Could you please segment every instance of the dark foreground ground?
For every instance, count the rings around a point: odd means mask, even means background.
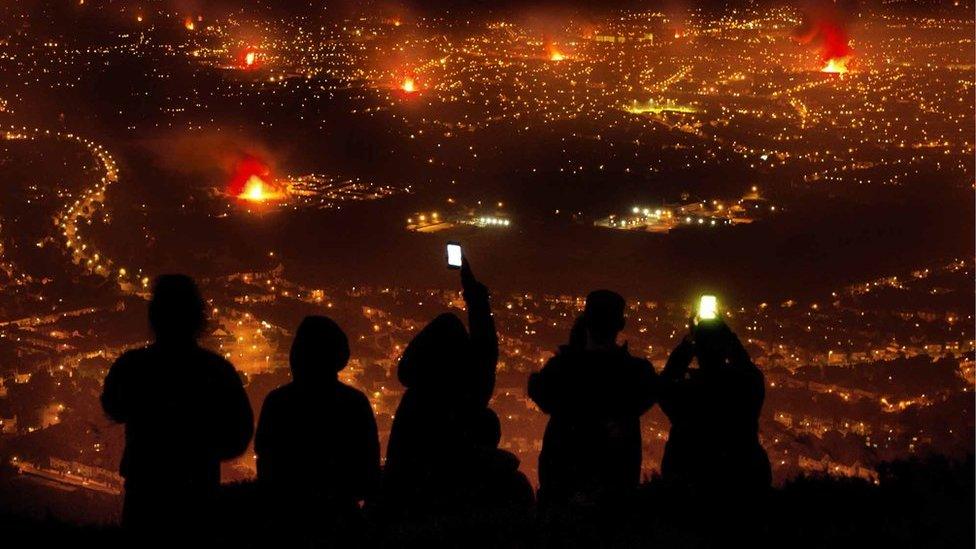
[[[185,540],[177,545],[213,547],[405,547],[742,547],[830,547],[889,548],[893,547],[972,548],[975,544],[976,512],[973,457],[958,461],[938,457],[889,463],[880,468],[879,482],[834,478],[799,478],[772,492],[767,502],[675,501],[657,479],[643,485],[635,501],[627,504],[610,519],[584,514],[554,520],[531,513],[481,513],[466,519],[411,527],[384,527],[368,522],[353,539],[332,540],[323,532],[312,532],[312,540],[288,540],[264,526],[267,513],[255,497],[255,487],[249,483],[227,486],[219,539]],[[0,532],[6,547],[116,547],[149,546],[144,540],[136,544],[114,526],[75,526],[52,517],[30,516],[0,510]],[[728,516],[738,516],[740,521],[730,525]],[[9,509],[13,501],[2,504]]]

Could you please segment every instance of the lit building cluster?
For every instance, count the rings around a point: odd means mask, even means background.
[[[750,192],[731,204],[727,204],[719,200],[675,203],[652,207],[633,206],[628,214],[621,215],[615,214],[594,221],[594,226],[614,229],[666,233],[680,227],[702,227],[711,228],[750,223],[757,219],[764,218],[776,212],[776,206],[759,196],[757,187],[753,186]]]
[[[495,210],[487,210],[482,201],[478,201],[475,207],[468,208],[460,207],[453,198],[448,199],[449,213],[443,214],[439,212],[416,212],[407,219],[407,230],[427,233],[434,232],[466,226],[482,229],[504,229],[512,226],[512,220],[511,215],[504,211],[502,202],[497,202]]]

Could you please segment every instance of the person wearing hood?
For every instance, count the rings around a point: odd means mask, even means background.
[[[299,530],[311,524],[342,525],[356,520],[362,503],[377,491],[380,473],[378,433],[372,407],[364,393],[339,381],[338,374],[347,364],[351,352],[346,335],[334,321],[324,316],[307,316],[297,329],[290,351],[291,381],[268,394],[262,407],[255,439],[255,452],[257,456],[258,483],[280,525],[290,525]]]
[[[406,390],[396,411],[389,438],[384,473],[384,497],[390,511],[397,514],[415,514],[431,516],[457,509],[472,495],[466,489],[472,464],[484,450],[482,431],[484,412],[493,393],[498,355],[498,340],[491,312],[487,287],[476,280],[465,258],[460,271],[461,284],[468,315],[469,330],[452,312],[439,315],[420,331],[407,346],[398,364],[397,377]]]
[[[617,501],[639,486],[642,456],[640,418],[656,402],[657,376],[649,361],[631,355],[626,346],[617,344],[617,337],[625,324],[625,300],[618,294],[608,290],[597,290],[588,295],[583,314],[574,325],[569,345],[562,346],[540,371],[529,376],[528,395],[549,418],[539,459],[539,504],[547,508],[559,508],[570,505],[596,505],[609,501]]]

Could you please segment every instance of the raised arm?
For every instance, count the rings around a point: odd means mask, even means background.
[[[758,371],[758,369],[752,361],[748,353],[735,333],[731,329],[726,326],[727,335],[728,355],[730,360],[730,364],[738,368]]]
[[[688,404],[687,383],[685,377],[694,354],[694,345],[690,334],[685,337],[671,353],[659,378],[659,402],[662,410],[674,424],[675,419],[682,417]]]
[[[557,360],[553,358],[538,372],[532,373],[529,377],[527,390],[530,398],[544,413],[552,415],[558,411],[561,403],[565,403],[565,380]]]
[[[489,292],[486,286],[475,279],[467,259],[462,258],[461,279],[464,299],[468,310],[468,322],[473,354],[474,377],[476,381],[476,395],[483,405],[487,405],[493,393],[498,359],[498,338],[490,306]]]
[[[669,381],[679,380],[684,378],[688,370],[690,364],[694,356],[694,346],[693,341],[689,334],[684,337],[671,353],[661,374],[662,378]]]

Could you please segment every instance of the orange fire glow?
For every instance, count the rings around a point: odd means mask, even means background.
[[[831,58],[821,70],[823,73],[840,74],[844,74],[848,72],[847,63],[850,57],[841,57],[839,58]]]
[[[184,26],[186,30],[191,31],[195,30],[195,23],[192,18],[187,17],[184,22]]]
[[[567,58],[557,47],[549,43],[549,47],[545,48],[548,50],[549,56],[549,61],[561,61]]]
[[[238,196],[239,199],[251,202],[261,203],[273,200],[279,200],[285,198],[285,193],[269,184],[261,177],[257,175],[251,175],[245,183],[243,191]]]
[[[565,54],[553,43],[547,40],[545,44],[546,55],[549,60],[555,62],[563,61],[567,58]]]
[[[227,188],[227,194],[248,202],[259,203],[276,200],[282,200],[287,198],[289,191],[278,182],[272,175],[270,167],[263,161],[254,156],[248,155],[238,161],[234,167],[233,174]]]
[[[250,51],[245,54],[244,60],[246,66],[251,67],[256,63],[257,58],[255,52]]]
[[[413,93],[417,91],[417,86],[415,81],[412,77],[408,77],[403,80],[401,86],[401,90],[407,93]]]
[[[268,196],[265,183],[263,179],[256,175],[252,175],[245,183],[244,190],[238,197],[242,199],[255,202],[262,202],[269,198]]]

